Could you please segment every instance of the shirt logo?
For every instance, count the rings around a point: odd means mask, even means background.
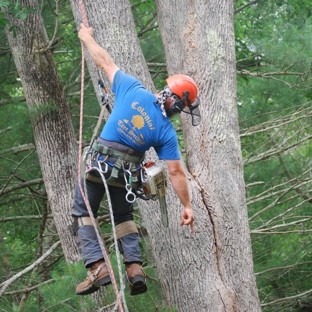
[[[154,126],[153,125],[152,121],[148,114],[145,112],[145,108],[137,105],[140,103],[136,102],[133,102],[132,104],[132,108],[138,111],[141,115],[144,120],[147,124],[150,130],[155,130]],[[134,117],[136,117],[135,115]],[[138,115],[137,117],[139,117]],[[139,127],[138,129],[140,129]],[[133,121],[132,122],[133,124]]]

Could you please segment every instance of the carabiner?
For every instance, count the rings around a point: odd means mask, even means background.
[[[98,164],[98,167],[100,172],[105,174],[106,172],[107,174],[108,169],[108,165],[105,161],[107,157],[103,160],[101,160],[99,159],[100,155],[98,155],[96,160]],[[102,169],[102,165],[104,165],[104,170]]]

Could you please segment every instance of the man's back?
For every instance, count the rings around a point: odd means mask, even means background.
[[[143,85],[135,78],[119,70],[115,75],[112,88],[116,95],[114,109],[101,134],[102,138],[124,144],[142,152],[147,151],[150,147],[154,147],[160,159],[179,159],[179,154],[176,134],[172,125],[168,118],[164,117],[161,112],[160,106],[156,102],[157,100],[154,94],[145,89]]]

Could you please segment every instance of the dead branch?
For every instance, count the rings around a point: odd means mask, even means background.
[[[284,147],[279,149],[272,149],[268,151],[259,154],[259,155],[250,158],[244,162],[244,165],[246,165],[263,160],[270,158],[272,156],[282,153],[299,145],[311,139],[312,137],[312,135],[310,135],[297,142]]]
[[[265,232],[254,230],[253,230],[249,233],[251,234],[255,234],[272,235],[279,235],[294,234],[306,234],[310,232],[312,232],[312,230],[300,230],[282,231],[277,231]]]
[[[26,216],[20,216],[8,217],[4,217],[0,218],[0,223],[16,221],[25,220],[41,220],[42,218],[42,216],[38,215],[39,216],[33,215],[30,215]],[[47,218],[52,219],[53,217],[52,215],[48,215]]]
[[[307,262],[302,262],[293,264],[291,265],[279,267],[271,268],[268,269],[260,272],[255,273],[255,275],[259,275],[274,271],[279,270],[291,269],[292,268],[298,266],[307,264],[311,264],[312,262],[312,261],[305,261]]]
[[[284,196],[294,189],[294,185],[290,187],[277,192],[276,193],[275,195],[279,195],[271,204],[265,207],[256,213],[251,217],[250,217],[249,221],[251,221],[253,220],[261,214],[267,211],[273,207],[279,204],[283,204],[284,203],[300,197],[302,197],[298,194],[294,195],[296,196],[291,196],[285,200],[284,201],[280,201]],[[302,183],[299,185],[305,184],[309,184],[312,182],[308,181],[306,181]]]
[[[247,205],[248,205],[261,201],[280,194],[280,193],[284,191],[285,187],[285,183],[284,182],[280,184],[279,184],[267,189],[263,192],[247,199]],[[303,181],[301,181],[295,185],[294,182],[296,182],[301,178],[305,176],[305,174],[309,174],[310,170],[310,168],[309,168],[299,176],[288,181],[288,183],[292,184],[292,187],[299,187],[310,183],[312,179],[308,178]],[[281,188],[281,187],[284,189],[275,192],[272,192]]]
[[[35,145],[31,143],[30,144],[26,144],[15,147],[5,150],[0,151],[0,155],[8,154],[13,153],[13,154],[17,154],[24,151],[35,150]]]
[[[10,285],[16,280],[27,273],[32,270],[47,258],[52,254],[61,243],[62,242],[58,241],[42,256],[38,259],[31,265],[27,267],[27,268],[13,276],[11,278],[4,282],[0,284],[0,287],[2,287],[0,291],[0,298],[4,293],[6,288]]]
[[[303,297],[311,294],[312,293],[312,289],[309,290],[305,292],[301,293],[300,293],[296,295],[283,298],[277,299],[273,301],[266,303],[261,303],[261,307],[264,307],[273,305],[277,303],[280,303],[289,301]]]
[[[291,227],[295,226],[300,225],[306,222],[311,221],[312,217],[310,215],[309,217],[292,222],[279,224],[279,225],[272,226],[268,228],[261,229],[261,227],[260,227],[257,229],[253,230],[255,234],[257,231],[257,235],[258,234],[266,232],[271,233],[271,230],[287,228],[287,227]],[[299,230],[300,232],[309,231],[311,230],[307,230],[303,229],[305,230]],[[284,221],[283,219],[282,221]],[[295,231],[297,231],[296,229]]]
[[[242,138],[256,134],[263,133],[267,132],[274,129],[277,129],[288,124],[290,124],[294,122],[302,119],[309,118],[312,116],[312,112],[311,112],[306,115],[301,116],[296,118],[290,119],[283,122],[277,123],[277,121],[275,120],[268,122],[263,123],[256,126],[257,127],[252,127],[246,130],[245,133],[240,134],[241,139]],[[268,123],[273,125],[272,126],[265,127]]]
[[[7,292],[6,291],[3,295],[5,296],[6,295],[14,295],[22,293],[28,293],[32,291],[37,289],[42,286],[50,283],[55,282],[55,279],[52,279],[45,281],[37,285],[23,289]]]
[[[283,217],[293,211],[302,206],[304,204],[309,201],[308,199],[301,202],[296,205],[291,207],[280,214],[269,220],[263,225],[258,227],[257,229],[259,230],[265,227],[270,227],[270,229],[271,229],[273,225],[270,224],[277,224],[281,219],[284,223],[288,218]],[[289,222],[288,224],[283,223],[284,227],[285,226],[288,226]],[[299,195],[297,198],[300,197]],[[292,197],[291,200],[293,199]],[[293,216],[292,218],[294,218]]]
[[[44,182],[43,178],[38,178],[40,179],[36,179],[15,185],[11,187],[4,189],[3,187],[0,191],[0,195],[8,194],[9,193],[18,189],[26,188],[31,186],[44,183]]]
[[[237,74],[239,74],[252,77],[257,77],[265,79],[269,79],[277,81],[283,83],[289,87],[290,88],[294,88],[300,86],[308,81],[309,79],[307,78],[311,70],[310,70],[306,72],[288,72],[287,70],[275,72],[265,72],[261,73],[257,72],[253,72],[245,70],[240,70],[242,71],[237,71]],[[275,78],[279,76],[294,76],[301,77],[301,81],[300,83],[292,84],[282,79],[277,78]],[[293,65],[289,66],[292,67],[292,66]]]

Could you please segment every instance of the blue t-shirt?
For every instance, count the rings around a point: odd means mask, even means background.
[[[141,152],[147,151],[150,147],[154,147],[160,160],[175,160],[180,159],[177,136],[173,126],[168,118],[163,116],[160,107],[156,102],[157,100],[154,94],[150,92],[136,79],[120,70],[118,70],[114,77],[112,89],[115,94],[115,100],[114,107],[110,116],[101,133],[100,137],[107,140],[117,142],[133,148]]]

